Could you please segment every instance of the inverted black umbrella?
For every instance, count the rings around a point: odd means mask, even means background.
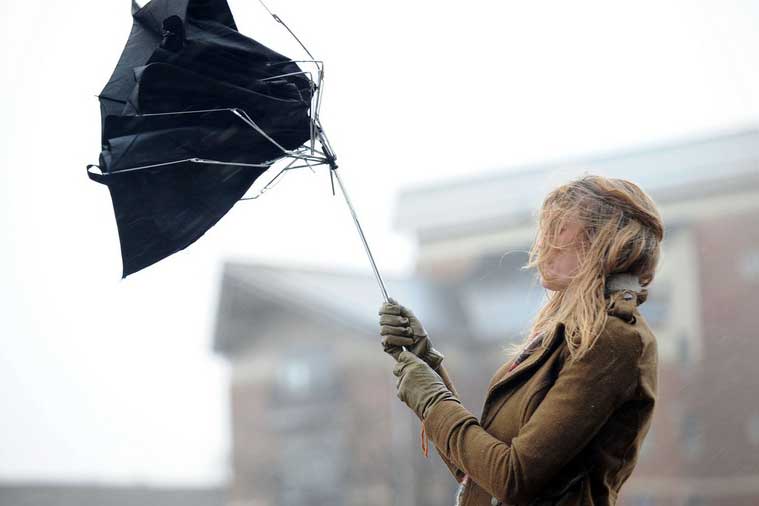
[[[336,159],[318,118],[324,66],[301,45],[310,58],[297,61],[280,54],[239,33],[226,0],[152,0],[141,8],[132,1],[133,26],[128,40],[112,76],[100,94],[102,138],[99,164],[87,166],[90,178],[109,187],[119,232],[124,277],[189,246],[226,214],[237,201],[243,198],[256,179],[279,160],[287,159],[286,165],[264,189],[286,170],[325,165],[337,179],[357,227],[385,300],[388,296],[351,203],[337,173]],[[313,66],[314,72],[305,71],[298,63]],[[292,34],[280,18],[268,12]]]

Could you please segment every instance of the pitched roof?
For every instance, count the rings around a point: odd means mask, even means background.
[[[233,352],[256,338],[257,329],[266,317],[267,311],[254,311],[255,300],[266,300],[269,305],[296,311],[309,317],[349,328],[366,337],[378,336],[378,311],[382,302],[382,297],[375,279],[370,273],[345,270],[335,270],[256,263],[227,262],[224,267],[220,302],[213,348],[223,353]],[[416,277],[408,279],[382,276],[388,293],[401,304],[412,309],[425,324],[427,332],[444,338],[449,335],[466,332],[466,320],[455,294],[440,282]],[[235,299],[244,299],[250,310],[244,311],[234,310]]]
[[[39,482],[19,482],[5,481],[0,484],[0,496],[2,504],[45,506],[175,506],[221,506],[227,503],[227,493],[225,487],[194,488],[164,487],[133,485]]]
[[[510,171],[500,171],[410,188],[400,193],[394,223],[396,229],[407,231],[419,237],[449,234],[456,230],[469,231],[472,227],[485,228],[492,224],[498,228],[526,223],[540,206],[542,200],[549,190],[571,178],[585,172],[632,180],[641,186],[658,202],[706,196],[711,192],[727,192],[741,189],[749,179],[752,187],[759,187],[759,126],[710,136],[706,136],[571,159],[559,160],[515,168]]]

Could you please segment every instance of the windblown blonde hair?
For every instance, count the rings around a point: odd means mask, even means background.
[[[582,229],[577,238],[580,261],[576,273],[564,290],[549,292],[549,299],[538,312],[524,342],[506,348],[511,356],[516,355],[532,337],[542,333],[542,347],[557,329],[557,323],[563,323],[566,341],[572,360],[577,360],[589,350],[604,327],[607,321],[605,286],[607,276],[616,273],[628,273],[637,276],[641,286],[646,287],[653,281],[660,254],[660,245],[664,235],[663,223],[655,203],[642,189],[630,181],[594,175],[585,175],[560,186],[547,195],[540,209],[536,239],[529,253],[529,261],[523,268],[536,268],[545,272],[544,267],[562,249],[557,246],[557,237],[568,222],[579,222]]]

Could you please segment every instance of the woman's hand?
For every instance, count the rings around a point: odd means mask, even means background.
[[[423,420],[427,415],[432,407],[443,400],[453,400],[461,404],[458,398],[448,389],[439,375],[433,371],[429,365],[410,351],[401,351],[398,356],[398,360],[394,366],[393,373],[398,379],[396,385],[398,397]]]
[[[437,370],[445,356],[432,347],[424,327],[411,310],[397,303],[395,299],[389,297],[389,302],[383,303],[379,310],[380,333],[383,337],[381,341],[385,351],[390,354],[397,360],[404,347],[427,363],[433,370]]]

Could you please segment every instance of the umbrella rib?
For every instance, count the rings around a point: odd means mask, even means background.
[[[217,164],[222,165],[226,165],[247,167],[251,167],[262,168],[271,166],[271,162],[257,163],[229,162],[198,158],[192,158],[188,161],[195,163]]]
[[[235,108],[230,110],[265,138],[277,147],[284,153],[289,156],[305,160],[319,161],[320,162],[324,161],[322,158],[299,154],[297,151],[289,150],[283,147],[272,138],[256,124],[244,110]]]
[[[310,52],[301,41],[284,22],[279,16],[271,11],[262,0],[259,0],[259,2],[273,18],[285,28],[298,43],[308,55],[311,59],[315,59]]]
[[[270,186],[273,187],[272,184],[277,178],[291,167],[291,166],[296,160],[292,160],[263,187],[256,195],[249,197],[243,197],[238,200],[250,200],[255,199],[262,195]]]
[[[103,176],[109,176],[142,170],[188,162],[195,163],[200,163],[226,165],[246,167],[267,168],[272,164],[268,163],[255,164],[238,162],[228,162],[213,160],[198,158],[187,158],[173,161],[128,168],[116,171],[104,172],[101,171]]]
[[[267,189],[272,188],[277,185],[271,185],[275,180],[286,171],[308,167],[313,171],[313,167],[321,165],[327,165],[327,162],[323,162],[313,165],[306,161],[304,165],[293,165],[297,160],[295,157],[293,160],[280,170],[280,172],[271,179],[256,195],[249,197],[245,197],[238,199],[242,201],[255,199],[261,196]]]
[[[297,75],[306,75],[308,76],[310,81],[313,81],[312,75],[310,71],[302,71],[298,72],[294,72],[283,74],[268,77],[260,79],[258,81],[262,82],[279,78]]]
[[[322,87],[323,73],[323,69],[319,69],[318,75],[317,90],[315,102],[316,102],[314,113],[314,118],[318,121],[321,103]]]
[[[151,116],[168,115],[191,114],[212,112],[231,111],[234,109],[232,108],[217,108],[215,109],[192,110],[188,111],[176,111],[160,113],[148,113],[137,115],[140,116]]]
[[[238,108],[219,108],[215,109],[210,109],[187,111],[179,111],[160,113],[150,113],[137,116],[181,115],[179,114],[196,114],[201,113],[226,111],[231,112],[252,128],[284,153],[290,156],[303,159],[309,159],[313,161],[322,161],[321,158],[299,154],[295,151],[288,150],[282,146],[275,140],[271,137],[252,120],[246,111]]]
[[[250,126],[260,134],[285,153],[289,153],[289,151],[283,147],[277,142],[267,134],[254,122],[244,110],[233,108],[235,109],[229,109],[232,113],[239,117]]]
[[[295,155],[299,154],[302,152],[314,152],[320,155],[326,160],[326,156],[325,153],[316,148],[311,148],[306,146],[302,146],[304,147],[299,148],[292,153]]]

